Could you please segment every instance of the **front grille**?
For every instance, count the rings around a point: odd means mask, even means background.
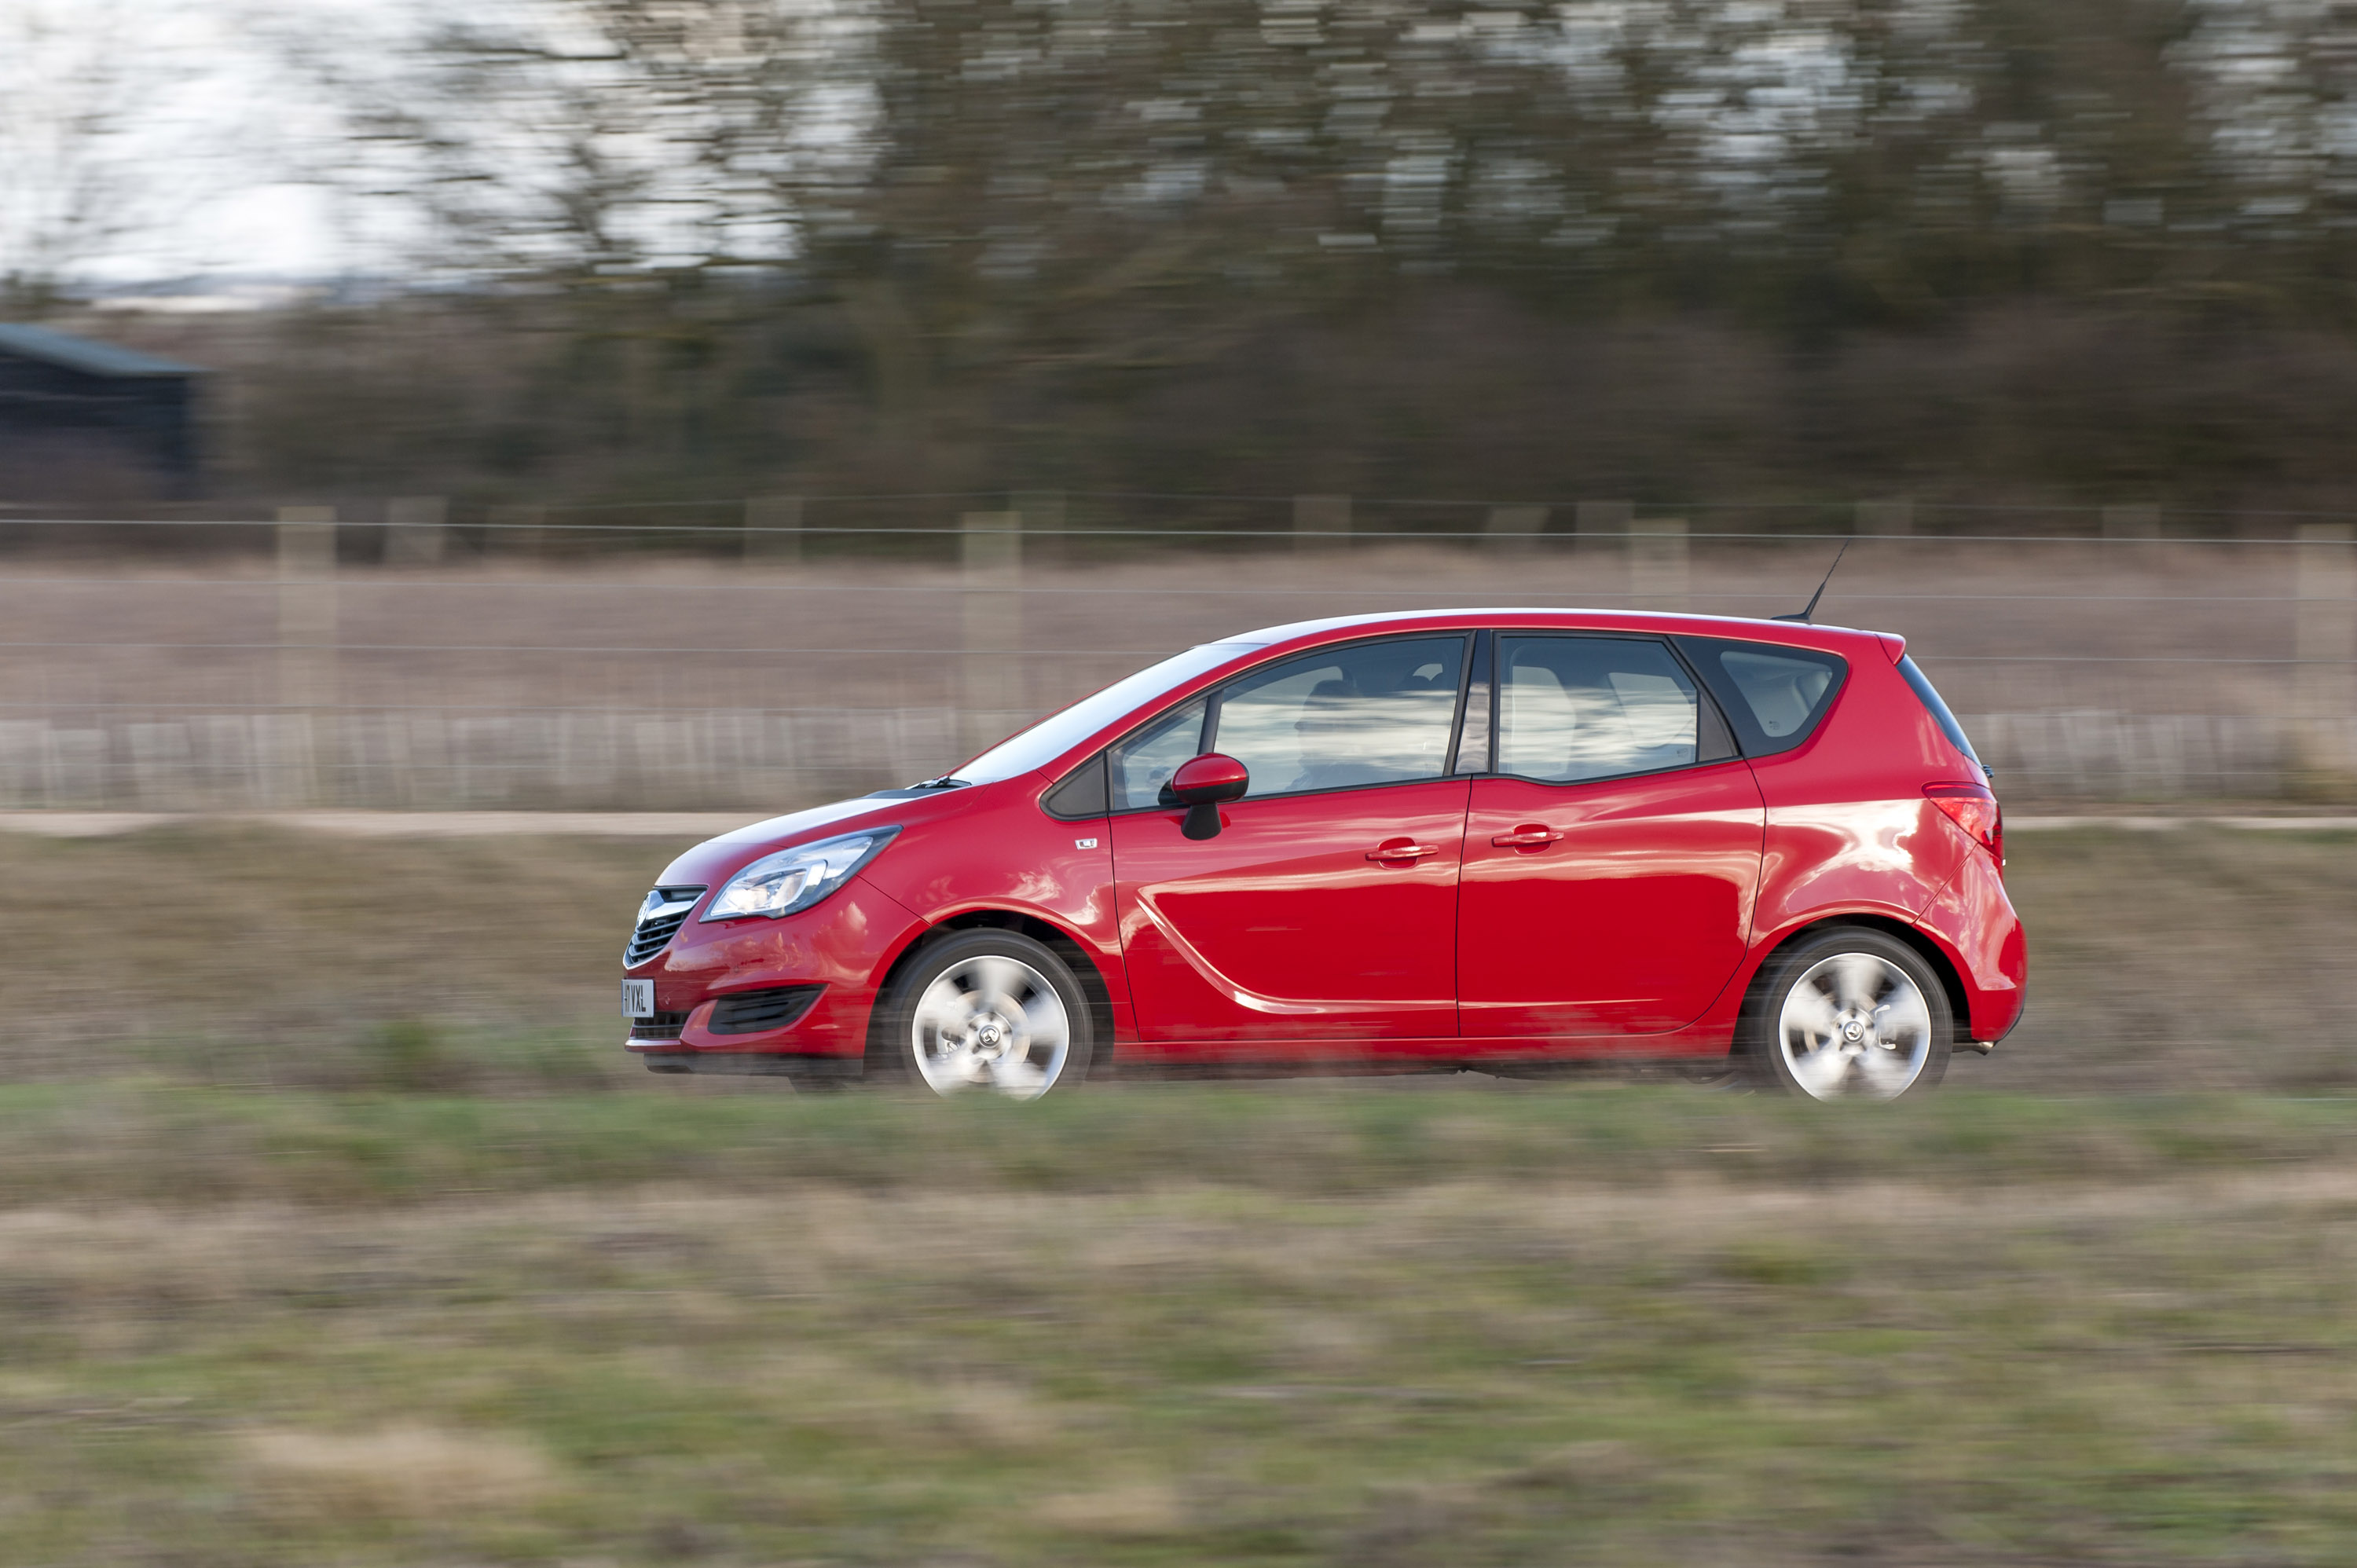
[[[800,1021],[807,1014],[823,987],[816,985],[800,985],[731,993],[716,1001],[707,1029],[714,1035],[743,1035],[785,1028]]]
[[[680,1038],[689,1015],[687,1012],[656,1013],[650,1017],[632,1020],[630,1038],[636,1040],[676,1040]]]
[[[662,950],[678,931],[703,890],[702,886],[655,887],[625,948],[625,968],[634,968],[648,961]]]

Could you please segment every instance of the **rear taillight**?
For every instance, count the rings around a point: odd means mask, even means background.
[[[2002,809],[1991,791],[1984,786],[1965,783],[1934,783],[1924,786],[1923,795],[1972,839],[1992,855],[2001,870],[2004,865]]]

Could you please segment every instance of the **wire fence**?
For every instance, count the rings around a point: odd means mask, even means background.
[[[1798,609],[1846,545],[1817,618],[1898,632],[1960,711],[2010,800],[2261,799],[2339,792],[2357,773],[2357,551],[2351,522],[2317,514],[2244,514],[2229,532],[2149,508],[1985,510],[2007,532],[1957,532],[1902,501],[1795,509],[1846,529],[1701,527],[1696,517],[1759,516],[1759,508],[1691,506],[1688,517],[1643,515],[1626,503],[1372,502],[1362,498],[1123,497],[1032,494],[643,502],[639,521],[608,523],[592,508],[505,509],[462,526],[432,497],[399,499],[361,523],[325,508],[287,508],[273,518],[0,516],[0,808],[266,811],[325,806],[773,810],[939,772],[1035,716],[1175,649],[1275,623],[1367,611],[1479,605],[1627,607],[1762,617]],[[1479,509],[1473,527],[1364,527],[1368,510]],[[817,524],[829,508],[890,501],[905,513],[889,525]],[[1199,519],[1116,511],[1148,502],[1259,510]],[[697,507],[728,509],[726,525],[660,520]]]

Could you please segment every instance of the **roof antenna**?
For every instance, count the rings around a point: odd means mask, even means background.
[[[1813,613],[1851,541],[1845,538],[1824,577],[1803,610],[1796,614],[1773,617],[1776,621],[1811,624]]]

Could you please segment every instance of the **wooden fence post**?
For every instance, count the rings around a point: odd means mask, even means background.
[[[336,562],[337,510],[327,507],[281,507],[277,512],[276,557],[278,581],[278,714],[268,716],[267,732],[273,736],[274,804],[309,805],[318,794],[328,729],[338,697]]]
[[[962,572],[961,610],[964,657],[963,702],[970,747],[986,746],[1007,732],[1010,714],[1024,706],[1020,596],[1023,514],[1017,511],[974,512],[962,515],[961,561]]]
[[[276,547],[279,639],[279,703],[287,709],[316,710],[331,707],[336,700],[337,673],[334,643],[337,630],[336,558],[337,510],[326,507],[281,507],[277,513]]]
[[[2309,765],[2344,775],[2352,770],[2352,660],[2357,660],[2357,561],[2352,558],[2352,527],[2347,523],[2309,523],[2297,528],[2295,656],[2298,659],[2297,686]]]

